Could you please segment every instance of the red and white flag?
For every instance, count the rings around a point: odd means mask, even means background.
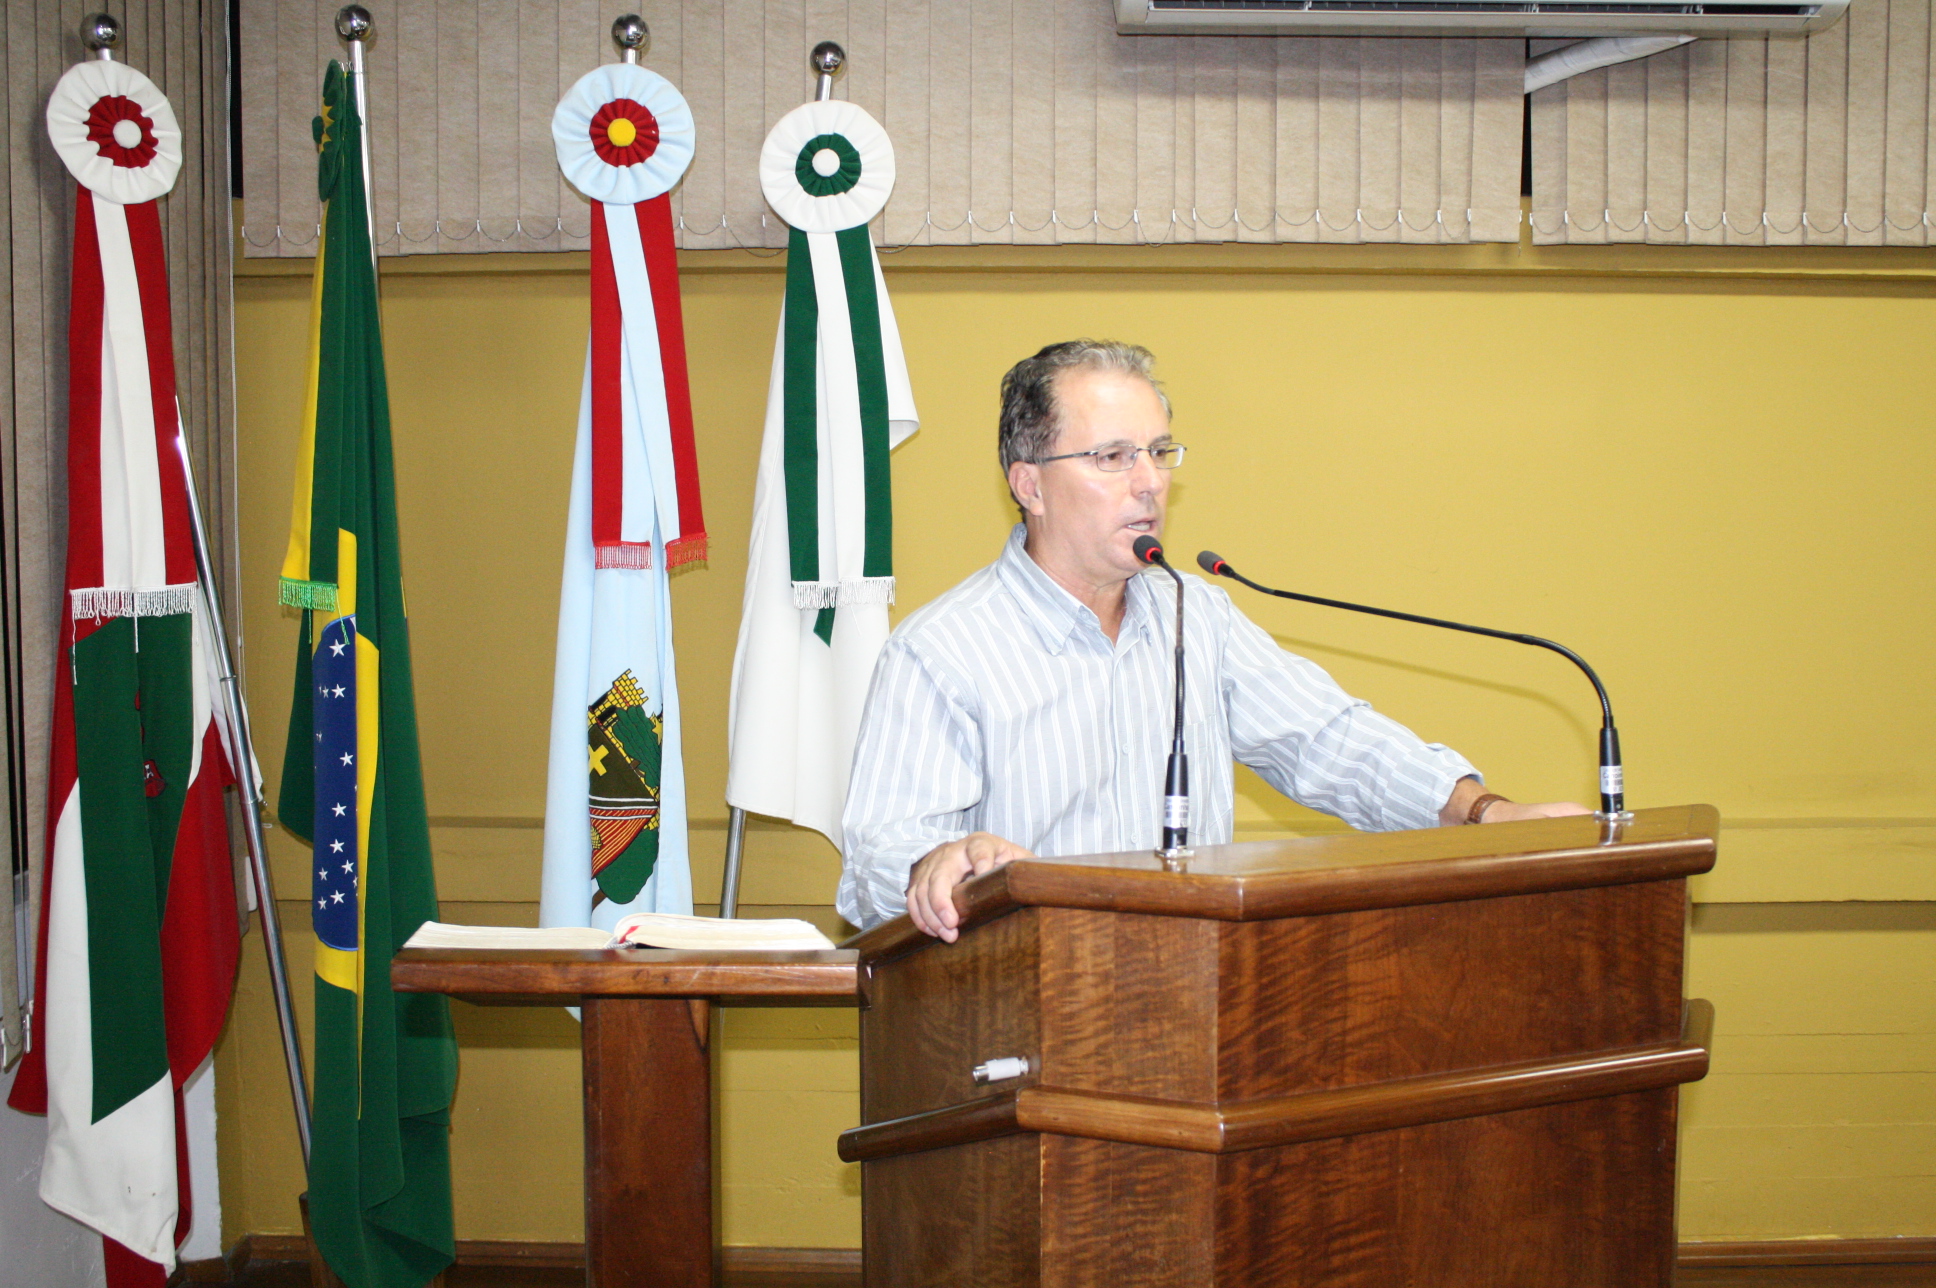
[[[162,1284],[191,1218],[181,1087],[212,1052],[227,1010],[239,952],[239,930],[223,793],[234,780],[207,589],[198,572],[175,386],[165,258],[156,201],[172,187],[181,163],[180,133],[168,102],[145,76],[118,62],[90,61],[75,66],[58,82],[47,112],[50,138],[78,182],[69,345],[69,520],[66,606],[56,675],[46,875],[39,933],[32,1047],[9,1098],[15,1108],[49,1115],[39,1193],[51,1206],[102,1233],[110,1287]]]

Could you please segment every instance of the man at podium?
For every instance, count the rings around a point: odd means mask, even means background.
[[[1174,710],[1175,585],[1153,581],[1131,548],[1138,537],[1162,533],[1170,474],[1186,453],[1170,434],[1170,409],[1145,348],[1118,342],[1075,340],[1047,347],[1012,367],[1002,381],[998,452],[1021,517],[997,560],[901,622],[878,659],[862,720],[843,821],[844,843],[838,910],[853,925],[871,926],[906,911],[923,931],[951,942],[958,934],[953,887],[1016,858],[1154,849]],[[1191,838],[1204,845],[1229,842],[1234,821],[1234,761],[1243,762],[1292,799],[1366,830],[1382,831],[1586,813],[1577,803],[1519,804],[1485,791],[1477,769],[1451,748],[1427,742],[1343,691],[1318,665],[1282,650],[1213,584],[1185,576],[1186,744],[1194,770],[1190,785]]]

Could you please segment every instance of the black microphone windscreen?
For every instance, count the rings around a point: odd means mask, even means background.
[[[1228,567],[1218,554],[1204,549],[1197,557],[1197,563],[1202,570],[1213,576],[1219,576],[1228,571]]]
[[[1152,536],[1144,535],[1138,537],[1133,544],[1133,552],[1140,561],[1146,564],[1155,564],[1162,560],[1164,553],[1161,543]]]

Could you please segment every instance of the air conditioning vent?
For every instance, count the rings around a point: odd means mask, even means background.
[[[1822,0],[1818,3],[1771,3],[1767,0],[1706,0],[1702,3],[1649,3],[1644,0],[1535,0],[1517,4],[1505,0],[1116,0],[1119,33],[1128,34],[1479,36],[1576,37],[1652,34],[1683,34],[1701,37],[1807,35],[1832,25],[1845,12],[1848,0]]]

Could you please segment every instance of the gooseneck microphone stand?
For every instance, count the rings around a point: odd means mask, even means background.
[[[1272,588],[1259,584],[1235,571],[1219,556],[1208,550],[1200,552],[1197,563],[1209,575],[1228,577],[1256,591],[1281,598],[1465,632],[1547,649],[1566,657],[1582,671],[1594,687],[1602,707],[1603,725],[1600,734],[1600,810],[1596,816],[1605,821],[1623,822],[1632,818],[1624,804],[1624,774],[1617,731],[1607,693],[1599,677],[1584,659],[1568,647],[1543,637],[1499,630]]]
[[[1173,741],[1166,769],[1163,803],[1162,846],[1157,852],[1159,858],[1174,861],[1188,857],[1188,818],[1189,808],[1188,761],[1184,738],[1185,704],[1184,584],[1180,576],[1165,558],[1162,546],[1156,538],[1147,535],[1136,538],[1132,549],[1141,562],[1163,568],[1176,583],[1177,603],[1175,648],[1175,715]]]

